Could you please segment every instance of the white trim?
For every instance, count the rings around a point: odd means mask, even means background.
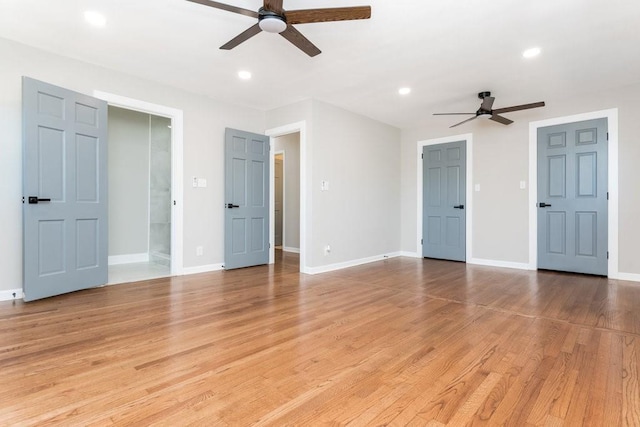
[[[136,254],[128,254],[109,256],[108,259],[108,265],[118,265],[123,264],[136,263],[149,262],[149,253],[138,253]]]
[[[609,138],[608,145],[608,189],[609,193],[608,214],[608,248],[609,252],[608,269],[608,278],[619,279],[620,275],[618,263],[619,221],[618,215],[619,209],[618,162],[618,108],[612,109],[604,110],[532,122],[529,125],[529,269],[533,270],[537,269],[537,182],[537,134],[538,128],[576,122],[602,118],[607,118]]]
[[[422,222],[423,216],[423,164],[421,156],[423,152],[423,147],[433,145],[462,141],[466,141],[466,192],[465,215],[466,227],[465,231],[466,237],[465,247],[466,251],[465,256],[466,260],[472,259],[472,232],[473,228],[472,224],[473,216],[473,191],[472,187],[473,181],[473,133],[464,134],[444,137],[435,139],[431,139],[417,142],[417,227],[416,254],[423,254],[421,241],[423,232],[423,226]]]
[[[171,275],[183,275],[183,166],[183,157],[184,123],[182,110],[130,98],[105,92],[94,90],[93,96],[100,99],[107,101],[109,105],[169,118],[171,119],[171,156],[172,160],[171,171],[172,178],[171,189],[172,199],[175,203],[172,210],[171,227]]]
[[[307,223],[307,212],[310,211],[311,203],[311,195],[307,193],[307,181],[310,174],[308,167],[310,159],[307,158],[308,143],[307,140],[306,121],[298,122],[266,130],[265,134],[270,137],[270,146],[272,149],[276,137],[295,133],[299,133],[300,162],[300,266],[300,272],[307,273],[310,268],[306,256],[308,249],[309,239],[306,237],[311,235],[311,230]],[[270,224],[270,237],[271,246],[269,256],[269,264],[274,263],[275,257],[274,232],[274,222],[273,215],[271,215]],[[274,211],[274,192],[270,190],[270,212]],[[274,188],[274,175],[272,166],[270,176],[270,188]],[[273,150],[270,150],[270,161],[273,166],[274,156]]]
[[[403,257],[416,258],[423,258],[417,253],[419,252],[415,252],[401,251],[400,253],[399,251],[399,256]]]
[[[298,248],[289,247],[283,246],[282,248],[283,252],[300,253],[300,249]]]
[[[507,262],[508,261],[491,260],[485,259],[473,258],[466,261],[470,264],[503,268],[507,268],[523,270],[529,270],[529,264],[525,263]]]
[[[23,299],[24,294],[23,293],[23,289],[21,288],[15,288],[17,289],[0,290],[0,301],[7,301],[14,300]],[[14,296],[15,293],[15,298]]]
[[[640,282],[640,274],[629,273],[625,273],[619,272],[616,278],[618,280],[627,281]]]
[[[197,274],[224,270],[223,263],[214,264],[204,265],[192,267],[184,267],[182,271],[183,276],[184,275]]]
[[[365,264],[379,261],[383,261],[387,259],[394,258],[400,256],[400,252],[396,252],[388,254],[375,256],[359,259],[338,263],[332,264],[316,267],[311,267],[305,272],[308,274],[317,274],[344,269]]]

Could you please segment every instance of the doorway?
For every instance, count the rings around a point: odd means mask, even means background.
[[[606,232],[607,245],[606,250],[606,271],[598,274],[605,274],[610,278],[618,278],[619,274],[618,267],[618,113],[617,109],[611,109],[533,122],[529,126],[529,198],[529,269],[534,270],[538,269],[540,264],[540,251],[538,237],[540,231],[539,218],[540,211],[549,208],[554,208],[553,202],[543,201],[546,205],[551,204],[551,206],[540,207],[539,196],[539,174],[538,165],[540,156],[538,152],[538,131],[542,128],[600,119],[606,119],[607,130],[606,177],[608,195],[607,207]],[[585,225],[583,220],[593,216],[581,216],[581,226]],[[582,252],[587,246],[578,249]],[[575,231],[575,223],[571,228]]]
[[[170,276],[171,256],[171,119],[109,105],[109,142],[108,146],[109,158],[108,166],[109,192],[109,267],[108,284],[114,284]]]
[[[463,242],[457,241],[464,249],[458,251],[457,260],[466,260],[466,262],[476,262],[472,258],[472,211],[473,204],[471,188],[472,184],[473,144],[473,134],[463,134],[417,142],[417,210],[416,257],[423,257],[423,251],[426,228],[423,223],[425,212],[425,179],[428,172],[425,167],[425,161],[422,156],[429,147],[462,142],[466,153],[466,160],[460,163],[460,167],[464,167],[464,173],[460,173],[460,180],[458,190],[462,192],[459,197],[465,203],[450,203],[449,209],[455,212],[465,211],[464,221],[463,230],[458,229]],[[454,259],[444,255],[443,259]]]
[[[168,178],[165,174],[162,182],[157,182],[153,193],[155,198],[160,198],[153,203],[161,203],[166,207],[167,184],[170,189],[168,192],[169,210],[157,211],[153,218],[148,217],[149,231],[150,236],[151,224],[154,223],[155,235],[160,229],[163,236],[161,246],[155,239],[147,244],[153,249],[149,258],[156,261],[155,268],[146,272],[144,264],[152,264],[140,255],[136,258],[127,257],[115,260],[118,265],[112,265],[109,270],[109,284],[148,279],[153,277],[182,275],[183,266],[183,205],[183,111],[173,108],[95,90],[92,96],[107,101],[109,107],[117,107],[133,112],[146,114],[152,117],[157,129],[162,133],[164,141],[169,141],[169,147],[158,151],[153,158],[158,162],[166,164],[168,158],[170,173]],[[169,234],[170,249],[166,249],[166,233]],[[148,189],[147,205],[151,203],[151,191]],[[157,272],[157,267],[161,265],[161,273]],[[120,261],[131,261],[124,264]],[[152,157],[149,153],[149,163]],[[147,207],[148,212],[152,211]],[[120,275],[118,269],[122,271]]]
[[[282,257],[276,257],[274,261],[276,262],[287,254],[300,254],[300,136],[299,131],[273,138],[274,161],[274,241],[276,251],[282,250]]]
[[[310,270],[306,256],[307,235],[310,231],[306,220],[307,188],[306,165],[306,122],[298,122],[276,128],[267,130],[266,135],[270,136],[271,150],[271,167],[270,188],[275,188],[275,165],[276,153],[283,152],[284,156],[283,169],[283,197],[282,216],[283,220],[282,231],[282,248],[276,256],[276,245],[272,244],[270,249],[269,264],[279,262],[290,265],[296,264],[299,272],[306,273]],[[272,213],[270,228],[270,242],[275,242],[276,227],[275,222],[276,215]],[[275,214],[275,191],[270,191],[270,211]]]

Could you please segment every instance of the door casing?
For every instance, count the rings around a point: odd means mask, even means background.
[[[311,245],[311,225],[307,217],[307,204],[309,203],[308,190],[309,185],[307,167],[308,162],[307,155],[307,129],[306,121],[301,121],[269,129],[265,131],[265,135],[270,136],[270,160],[271,164],[270,177],[270,188],[274,188],[274,180],[275,182],[274,170],[275,154],[273,149],[274,145],[274,139],[277,137],[294,133],[299,133],[300,163],[300,239],[299,272],[312,274],[307,257],[308,249]],[[275,240],[275,228],[274,215],[271,215],[270,224],[270,242],[272,242],[269,257],[269,264],[275,263],[275,248],[273,243]],[[270,191],[270,212],[273,212],[275,208],[275,201],[274,192]]]
[[[472,258],[473,201],[472,194],[472,186],[473,176],[472,172],[473,158],[473,134],[466,134],[449,136],[441,138],[418,141],[417,146],[417,212],[416,257],[422,257],[422,246],[421,242],[423,231],[423,161],[421,156],[423,152],[423,147],[430,145],[434,145],[460,141],[466,141],[466,200],[465,208],[466,212],[466,240],[465,242],[466,262],[471,262]]]
[[[537,200],[538,196],[537,182],[538,178],[537,169],[538,160],[537,149],[537,138],[538,128],[589,120],[603,118],[607,118],[609,135],[608,148],[608,183],[609,193],[608,216],[608,249],[609,253],[608,266],[608,277],[614,279],[619,278],[618,259],[618,214],[619,210],[618,169],[618,108],[610,109],[532,122],[529,125],[529,258],[528,269],[537,270],[537,261],[538,246],[537,235],[538,231],[537,218]]]

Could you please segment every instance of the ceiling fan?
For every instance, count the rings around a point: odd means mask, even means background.
[[[297,30],[292,25],[297,24],[348,20],[369,19],[371,15],[371,6],[365,6],[298,10],[284,11],[283,6],[283,0],[264,0],[264,4],[257,12],[209,0],[187,0],[193,2],[259,19],[257,23],[220,47],[220,49],[229,50],[237,46],[262,31],[278,33],[312,58],[322,52]]]
[[[492,109],[495,98],[491,96],[491,92],[486,91],[478,93],[478,98],[482,100],[480,107],[475,113],[434,113],[434,115],[475,115],[472,117],[449,127],[452,128],[473,120],[477,118],[484,118],[492,120],[505,125],[513,124],[513,121],[502,116],[499,114],[546,106],[544,102],[538,102],[503,108],[496,109]]]

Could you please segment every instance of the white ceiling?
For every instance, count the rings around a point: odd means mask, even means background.
[[[296,25],[298,29],[324,52],[312,59],[278,35],[261,33],[229,52],[217,48],[255,23],[252,18],[180,0],[0,0],[0,36],[67,56],[191,91],[205,94],[214,99],[267,110],[308,98],[318,99],[402,128],[417,126],[434,112],[473,111],[478,107],[477,91],[491,90],[496,99],[494,108],[539,101],[548,101],[640,82],[640,0],[284,0],[284,9],[372,5],[371,20]],[[84,10],[100,10],[108,19],[105,29],[93,28],[82,19]],[[254,11],[261,7],[261,0],[219,0]],[[537,45],[544,51],[538,58],[527,60],[521,57],[522,50]],[[237,79],[239,69],[251,70],[254,78],[248,82]],[[411,86],[412,94],[402,97],[396,92],[400,86]],[[451,123],[451,117],[442,117],[443,123]],[[514,119],[523,112],[509,114]]]

